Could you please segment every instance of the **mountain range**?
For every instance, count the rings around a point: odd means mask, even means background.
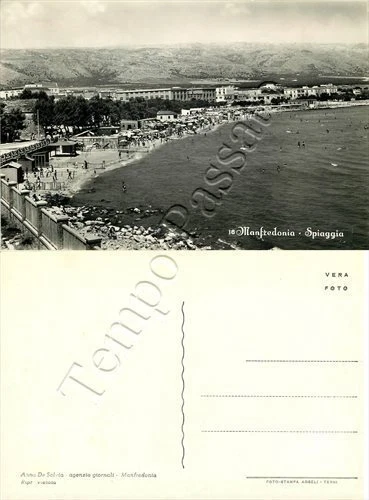
[[[165,83],[188,83],[192,81],[235,79],[259,79],[271,75],[290,75],[301,74],[313,76],[324,75],[359,77],[368,75],[369,66],[368,47],[364,44],[349,45],[341,44],[330,45],[304,44],[275,45],[268,44],[233,43],[224,45],[206,44],[198,44],[149,47],[73,48],[20,50],[10,49],[2,49],[0,53],[0,84],[4,87],[40,81],[57,81],[59,85],[103,85],[158,82]]]

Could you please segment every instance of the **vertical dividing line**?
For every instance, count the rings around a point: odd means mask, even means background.
[[[185,418],[184,409],[184,391],[185,389],[184,370],[185,372],[184,363],[185,352],[184,341],[185,334],[184,329],[185,319],[184,306],[184,302],[182,302],[182,308],[181,306],[182,316],[182,328],[181,326],[182,333],[182,337],[181,341],[182,347],[182,360],[181,358],[182,371],[181,375],[182,381],[182,391],[181,395],[182,403],[181,407],[182,419],[182,423],[181,427],[182,431],[182,438],[181,442],[182,446],[182,458],[181,462],[183,470],[185,468],[184,464],[185,452],[184,440],[185,436],[184,431]]]

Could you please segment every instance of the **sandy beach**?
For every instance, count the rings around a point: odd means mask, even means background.
[[[175,134],[164,139],[156,139],[149,141],[147,146],[138,148],[132,147],[131,151],[119,153],[117,149],[94,149],[90,151],[80,151],[76,157],[50,157],[50,166],[45,168],[38,172],[30,173],[26,174],[25,188],[29,187],[41,197],[46,193],[57,193],[64,196],[70,197],[77,193],[88,181],[113,170],[123,168],[141,159],[149,154],[170,143],[191,136],[186,132],[180,135]],[[221,121],[210,126],[208,125],[198,130],[195,135],[200,135],[214,132],[221,126],[229,122],[227,121]],[[84,167],[87,161],[87,168]]]
[[[237,121],[236,110],[233,110],[233,116],[229,119],[224,119],[197,129],[196,134],[191,134],[186,131],[180,135],[174,134],[163,139],[146,140],[146,146],[137,148],[131,147],[131,151],[119,153],[117,149],[95,149],[88,151],[80,151],[76,157],[50,157],[50,168],[44,168],[41,172],[27,173],[27,181],[23,187],[29,187],[41,197],[46,193],[57,193],[64,196],[70,197],[79,192],[88,181],[110,171],[124,167],[140,160],[152,152],[173,141],[192,136],[215,132],[223,125]],[[298,111],[278,106],[263,106],[264,112],[273,114]],[[327,104],[327,108],[321,109],[332,109],[352,107],[360,105],[369,105],[366,103],[347,103]],[[309,107],[302,111],[313,111]],[[206,113],[202,117],[209,117]],[[56,171],[56,178],[54,178],[54,171]],[[87,161],[87,170],[84,166]]]

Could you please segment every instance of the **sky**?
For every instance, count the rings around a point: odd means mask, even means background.
[[[89,47],[175,44],[196,42],[203,43],[249,42],[256,43],[368,43],[368,26],[367,3],[361,0],[222,0],[129,0],[51,0],[0,0],[0,47],[21,49],[34,48]]]

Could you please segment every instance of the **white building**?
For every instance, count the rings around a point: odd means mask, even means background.
[[[320,86],[321,92],[322,93],[326,93],[329,95],[330,95],[334,94],[338,92],[338,90],[337,86],[330,83],[331,84],[322,85]]]
[[[304,96],[308,96],[309,95],[309,91],[308,87],[285,87],[283,91],[285,97],[294,100]]]
[[[9,89],[5,90],[0,90],[0,99],[8,99],[12,98],[17,97],[22,93],[23,89]]]
[[[266,82],[258,86],[258,88],[261,90],[265,90],[280,91],[281,89],[281,85],[273,82]]]
[[[234,100],[235,92],[235,87],[230,85],[231,86],[228,86],[216,87],[215,92],[216,90],[216,96],[215,98],[216,102],[231,102]]]
[[[163,122],[170,122],[176,120],[178,115],[174,112],[170,111],[158,111],[157,114],[157,119],[158,119]]]
[[[288,88],[287,86],[284,90],[284,96],[293,100],[305,96],[309,97],[312,96],[319,96],[324,93],[331,95],[338,92],[337,86],[331,84],[322,85],[318,86],[317,85],[310,87],[306,86],[300,87],[294,87]]]
[[[48,95],[54,95],[54,96],[59,94],[59,88],[57,83],[55,82],[41,82],[37,83],[26,84],[23,89],[25,90],[27,89],[32,91],[33,92],[38,92],[43,91]]]
[[[141,89],[125,90],[115,91],[115,99],[120,101],[127,102],[131,99],[139,98],[143,98],[146,100],[158,98],[172,100],[172,90],[169,88],[163,88],[159,89]]]
[[[262,100],[262,90],[258,88],[256,89],[236,89],[235,92],[235,99],[239,101],[257,101]]]

